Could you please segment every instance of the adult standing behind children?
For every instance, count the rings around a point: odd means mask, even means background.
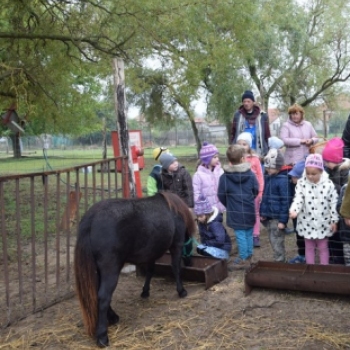
[[[318,138],[316,132],[313,127],[311,123],[305,120],[304,115],[305,113],[303,108],[297,104],[292,105],[294,106],[289,107],[288,112],[289,117],[287,121],[282,125],[280,132],[280,137],[284,143],[285,147],[285,154],[284,152],[285,163],[293,165],[297,162],[305,159],[305,158],[309,153],[309,147],[313,145],[318,142]]]
[[[291,184],[288,177],[288,171],[291,169],[285,165],[284,157],[280,150],[271,148],[264,159],[264,165],[266,173],[264,180],[265,181],[264,190],[260,207],[261,223],[267,228],[270,244],[272,248],[274,256],[274,260],[278,262],[285,262],[286,260],[285,246],[284,242],[285,238],[285,229],[289,219],[289,208],[292,197],[292,193]]]
[[[239,145],[232,145],[228,148],[226,154],[230,165],[223,165],[224,173],[220,178],[219,182],[218,195],[220,201],[226,208],[226,219],[227,225],[233,229],[237,243],[239,256],[233,260],[233,265],[237,267],[244,267],[249,264],[253,253],[253,228],[256,220],[255,215],[254,199],[258,195],[259,189],[258,183],[254,174],[251,170],[251,164],[245,161],[245,149]]]
[[[244,132],[248,132],[252,134],[252,149],[261,157],[265,156],[268,151],[268,139],[271,135],[269,124],[269,119],[267,113],[263,112],[258,105],[255,104],[255,98],[253,92],[248,90],[242,94],[242,104],[234,114],[231,132],[231,144],[236,144],[238,135]]]
[[[193,194],[192,179],[189,173],[183,165],[179,164],[176,157],[169,153],[162,153],[159,158],[160,164],[162,165],[162,169],[161,176],[162,186],[161,190],[170,191],[176,194],[183,199],[189,208],[193,208],[194,204],[193,198]]]
[[[223,224],[223,215],[215,206],[211,206],[208,200],[204,195],[200,194],[194,205],[194,212],[197,218],[198,228],[201,240],[201,244],[197,246],[197,251],[200,255],[209,256],[222,259],[228,259],[232,248],[231,240]]]
[[[320,154],[311,154],[306,158],[305,165],[305,172],[302,178],[298,180],[295,191],[295,195],[289,211],[291,219],[297,218],[297,230],[299,235],[304,237],[305,241],[305,255],[307,264],[315,264],[315,249],[317,248],[319,252],[320,265],[329,265],[329,260],[328,237],[331,237],[337,229],[337,224],[339,217],[336,209],[338,197],[337,192],[333,183],[329,178],[324,169],[322,157]]]
[[[343,143],[344,141],[343,156],[346,158],[350,158],[350,115],[349,115],[345,126],[343,130],[342,137]]]
[[[255,224],[253,230],[253,243],[254,247],[260,247],[261,243],[260,242],[260,204],[264,187],[264,178],[261,163],[259,158],[257,154],[251,149],[252,145],[252,134],[248,132],[242,132],[237,138],[237,144],[242,146],[245,150],[246,154],[245,155],[245,160],[251,164],[251,170],[255,175],[257,179],[259,186],[259,191],[258,195],[255,199],[255,211],[256,219]]]
[[[194,198],[195,202],[200,195],[204,195],[207,199],[209,201],[210,205],[216,207],[222,214],[225,210],[225,208],[220,202],[217,195],[218,190],[219,178],[224,172],[221,166],[219,159],[219,152],[215,145],[211,144],[207,142],[203,142],[203,145],[199,153],[200,163],[195,173],[192,178]]]

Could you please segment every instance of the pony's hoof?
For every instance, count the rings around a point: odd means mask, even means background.
[[[109,341],[108,337],[103,338],[105,339],[99,338],[97,340],[97,346],[101,348],[108,347],[109,345]]]
[[[141,297],[143,298],[147,298],[151,295],[150,294],[148,291],[144,291],[141,293]]]
[[[180,298],[183,298],[187,296],[187,292],[184,288],[182,291],[178,293]]]

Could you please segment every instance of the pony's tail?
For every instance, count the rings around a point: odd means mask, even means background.
[[[76,286],[76,290],[80,304],[83,317],[83,321],[87,332],[91,337],[95,336],[98,314],[98,298],[97,294],[98,284],[98,278],[97,269],[91,249],[90,238],[90,228],[87,226],[84,227],[82,220],[79,227],[79,232],[77,242],[75,247],[74,266]]]

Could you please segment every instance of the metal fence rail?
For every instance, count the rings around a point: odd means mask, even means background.
[[[116,158],[112,158],[62,170],[0,177],[0,226],[1,234],[0,249],[2,253],[0,260],[0,327],[4,328],[16,321],[73,295],[74,291],[73,271],[72,266],[77,225],[81,216],[93,203],[106,198],[122,197],[121,187],[124,174],[115,171]],[[122,163],[128,160],[121,158]]]

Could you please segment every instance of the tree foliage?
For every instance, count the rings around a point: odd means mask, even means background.
[[[253,88],[265,110],[272,99],[283,109],[295,102],[308,106],[322,103],[341,91],[350,76],[349,27],[349,4],[344,0],[312,0],[304,4],[295,0],[262,0],[251,2],[216,1],[210,0],[193,2],[181,0],[166,1],[162,0],[83,0],[3,0],[0,19],[0,100],[2,109],[7,109],[15,100],[20,116],[26,115],[32,132],[69,133],[77,135],[100,130],[101,122],[98,112],[103,112],[111,123],[113,112],[113,95],[111,58],[116,57],[124,58],[126,65],[126,84],[131,102],[139,105],[150,123],[162,122],[170,126],[178,119],[188,118],[196,136],[194,103],[201,94],[206,97],[209,117],[230,124],[233,110],[239,105],[242,91]],[[201,142],[197,137],[197,147]]]

